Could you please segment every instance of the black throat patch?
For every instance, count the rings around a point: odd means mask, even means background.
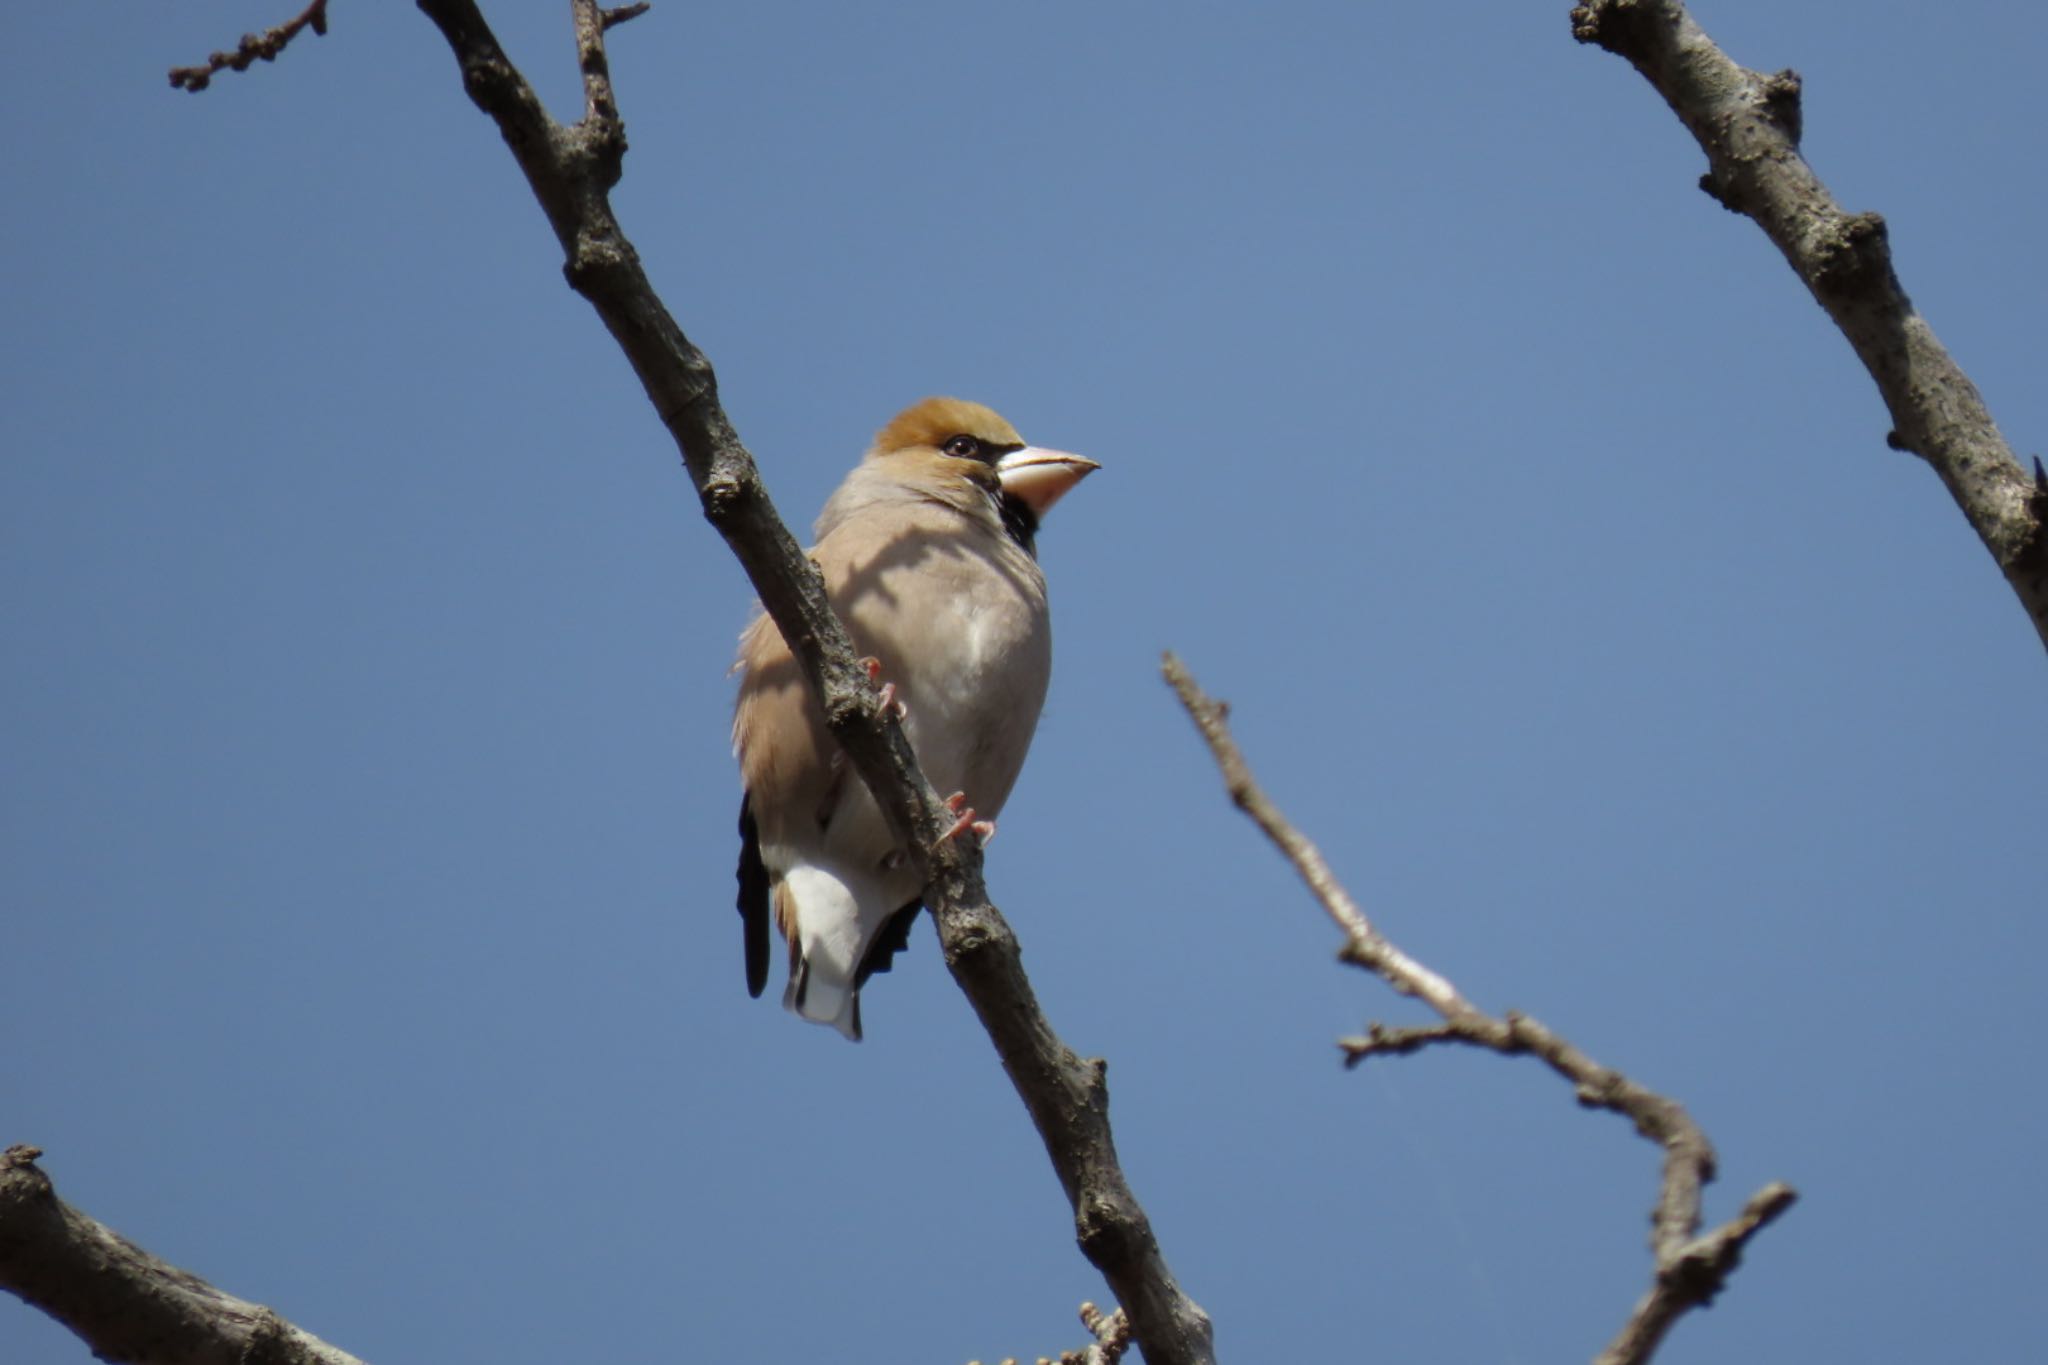
[[[1001,519],[1006,533],[1029,554],[1035,559],[1035,536],[1040,524],[1038,516],[1021,497],[1006,491],[997,495]]]

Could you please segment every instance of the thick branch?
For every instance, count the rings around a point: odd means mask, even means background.
[[[1377,930],[1336,878],[1313,843],[1292,825],[1257,783],[1227,726],[1228,705],[1205,695],[1179,659],[1169,652],[1162,672],[1207,743],[1231,798],[1278,847],[1346,937],[1339,958],[1372,972],[1398,992],[1421,999],[1440,1015],[1442,1024],[1394,1029],[1374,1021],[1363,1036],[1339,1040],[1348,1066],[1374,1055],[1400,1055],[1445,1042],[1480,1047],[1505,1055],[1533,1054],[1571,1084],[1580,1104],[1621,1114],[1664,1152],[1662,1180],[1652,1218],[1653,1284],[1616,1340],[1598,1357],[1597,1365],[1641,1365],[1649,1359],[1671,1324],[1689,1308],[1711,1302],[1735,1267],[1745,1242],[1797,1198],[1791,1187],[1774,1183],[1754,1196],[1738,1219],[1699,1237],[1702,1188],[1716,1173],[1713,1146],[1683,1107],[1597,1062],[1532,1018],[1512,1012],[1496,1019],[1475,1007],[1447,980],[1401,952]]]
[[[1801,93],[1799,76],[1788,70],[1769,76],[1740,66],[1720,51],[1678,0],[1589,0],[1570,11],[1574,37],[1625,57],[1655,87],[1707,154],[1709,168],[1700,186],[1725,207],[1750,217],[1762,228],[1851,344],[1880,391],[1892,419],[1888,444],[1918,454],[1933,468],[1984,543],[2048,646],[2048,498],[2038,497],[1978,392],[1912,305],[1894,272],[1884,220],[1877,213],[1846,214],[1800,154]]]
[[[48,1176],[35,1164],[40,1150],[19,1144],[0,1152],[0,1286],[43,1310],[77,1334],[100,1359],[111,1361],[176,1361],[184,1365],[363,1365],[358,1359],[294,1327],[267,1308],[225,1294],[198,1278],[162,1261],[57,1198]]]
[[[730,545],[822,703],[828,724],[906,848],[925,851],[926,893],[949,967],[985,1028],[1038,1129],[1074,1211],[1079,1244],[1113,1289],[1149,1362],[1201,1362],[1212,1359],[1209,1320],[1178,1288],[1117,1160],[1108,1119],[1104,1062],[1080,1058],[1058,1038],[1037,1007],[1014,936],[985,891],[979,849],[972,840],[939,840],[953,818],[922,775],[902,729],[885,709],[825,596],[819,575],[776,514],[752,461],[719,403],[713,369],[658,299],[607,200],[627,147],[604,58],[604,29],[622,13],[573,0],[586,103],[583,119],[567,128],[553,121],[499,46],[472,0],[417,0],[449,42],[471,97],[497,124],[563,247],[567,280],[594,308],[629,360],[681,453],[709,520]]]

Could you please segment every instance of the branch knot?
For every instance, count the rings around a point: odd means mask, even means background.
[[[1860,288],[1891,274],[1887,225],[1880,213],[1866,212],[1842,217],[1826,227],[1815,242],[1816,260],[1813,283],[1815,290],[1838,294]]]
[[[1797,72],[1788,68],[1761,79],[1759,91],[1764,112],[1778,127],[1793,146],[1797,147],[1803,136],[1802,80]]]
[[[1589,0],[1569,11],[1572,37],[1580,43],[1595,45],[1640,65],[1652,45],[1649,40],[1653,25],[1660,19],[1670,20],[1663,5],[1644,3],[1640,0]]]

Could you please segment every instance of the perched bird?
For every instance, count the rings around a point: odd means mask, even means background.
[[[1050,680],[1051,638],[1045,581],[1035,558],[1034,535],[1046,510],[1098,464],[1080,456],[1028,446],[1009,423],[982,404],[932,397],[897,414],[824,506],[813,551],[832,605],[901,717],[925,775],[962,816],[953,833],[972,827],[986,840],[1023,764]],[[873,799],[826,730],[822,712],[773,621],[760,613],[741,637],[733,738],[745,792],[740,813],[739,911],[743,917],[747,987],[757,997],[767,983],[770,919],[788,943],[786,1009],[860,1039],[859,988],[905,944],[923,892],[914,864],[895,843]]]

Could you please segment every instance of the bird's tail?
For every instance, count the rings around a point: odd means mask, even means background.
[[[852,1042],[861,1040],[858,969],[868,935],[856,893],[829,869],[803,865],[785,871],[779,891],[795,908],[795,916],[782,919],[785,925],[795,922],[790,978],[783,997],[784,1007],[806,1019],[835,1027]]]

